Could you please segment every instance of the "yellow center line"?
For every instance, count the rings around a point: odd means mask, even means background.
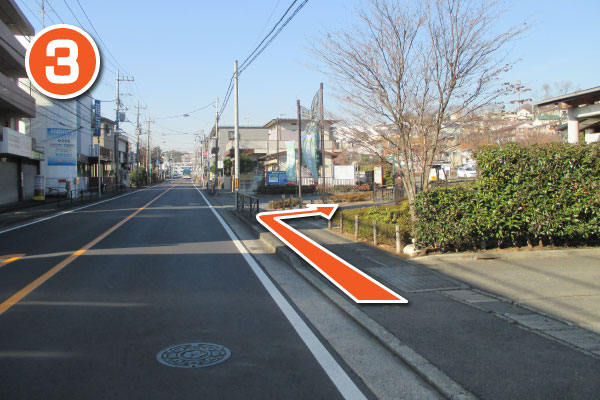
[[[0,315],[1,315],[52,277],[88,250],[135,216],[154,202],[170,190],[176,186],[173,186],[164,191],[140,208],[122,220],[80,249],[74,252],[63,261],[56,265],[5,301],[0,304]]]
[[[26,254],[22,254],[18,255],[12,255],[12,257],[5,259],[0,259],[0,268],[23,257]]]

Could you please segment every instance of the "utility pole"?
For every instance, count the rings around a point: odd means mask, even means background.
[[[234,152],[235,164],[234,172],[235,170],[234,181],[234,191],[238,191],[239,187],[240,164],[239,151],[239,115],[238,92],[238,63],[236,59],[234,62],[234,134],[235,148]]]
[[[321,158],[321,173],[323,180],[323,184],[322,189],[325,193],[326,187],[325,166],[324,145],[325,141],[324,140],[324,123],[325,125],[324,116],[323,93],[323,83],[320,83],[320,123],[321,121],[320,128],[320,136]],[[329,133],[331,141],[331,129]]]
[[[219,132],[218,127],[219,119],[218,98],[217,96],[216,101],[215,126],[215,132],[216,144],[215,149],[216,147],[215,154],[215,176],[218,183],[219,177],[219,168],[218,164],[219,148]]]
[[[302,182],[302,160],[301,137],[301,110],[300,101],[298,98],[297,103],[297,115],[298,137],[298,149],[297,172],[297,185],[298,191],[299,203],[300,209],[302,206],[302,188],[301,190]]]
[[[279,150],[280,130],[280,119],[278,116],[277,123],[277,130],[276,147],[277,165],[277,169],[275,170],[279,171],[280,167],[279,168],[280,162]]]
[[[101,197],[102,189],[101,185],[102,179],[102,173],[100,144],[101,134],[101,126],[97,128],[100,129],[100,134],[97,139],[98,139],[98,154],[97,152],[98,162],[97,166],[98,170],[97,172],[98,180],[98,199],[102,198]]]
[[[146,120],[147,124],[147,153],[146,151],[147,158],[146,156],[147,167],[146,176],[147,184],[152,182],[151,177],[152,179],[151,172],[151,154],[150,139],[151,133],[150,128],[150,124],[155,122],[150,118]]]
[[[119,143],[118,137],[119,135],[119,117],[121,105],[120,100],[120,93],[119,86],[120,82],[125,81],[129,82],[134,81],[134,78],[120,77],[118,68],[117,70],[116,81],[116,108],[115,131],[114,137],[115,143],[115,153],[116,163],[115,174],[117,190],[119,190],[120,186],[120,175],[119,166],[120,162]]]
[[[139,179],[140,159],[139,161],[140,155],[140,137],[141,133],[140,118],[140,109],[146,109],[146,107],[141,107],[138,99],[138,103],[136,108],[137,110],[137,118],[136,131],[137,135],[136,158],[136,188],[139,188],[139,183],[140,183]]]

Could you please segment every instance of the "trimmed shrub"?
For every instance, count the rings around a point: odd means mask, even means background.
[[[256,191],[257,194],[296,194],[296,189],[297,189],[295,185],[266,185],[262,186],[259,186]],[[316,190],[316,186],[312,185],[302,185],[302,194],[313,194]]]
[[[330,196],[327,202],[332,203],[355,202],[373,200],[373,192],[364,192],[362,193],[358,193],[338,195]]]
[[[460,250],[478,247],[485,242],[485,246],[517,246],[537,244],[568,245],[597,244],[600,240],[600,147],[596,145],[576,145],[553,143],[548,145],[527,147],[516,145],[501,147],[486,147],[477,152],[478,177],[473,184],[450,188],[436,188],[419,194],[415,200],[415,208],[418,218],[414,233],[418,244],[423,247],[445,250]]]
[[[299,203],[299,199],[297,198],[293,198],[291,199],[286,199],[285,202],[286,209],[289,209],[291,204],[291,207],[297,206]],[[282,207],[282,200],[278,200],[280,201],[269,201],[268,206],[271,209],[281,209]]]
[[[372,190],[370,185],[366,184],[362,184],[364,185],[338,185],[333,187],[333,192],[338,193],[360,192]]]

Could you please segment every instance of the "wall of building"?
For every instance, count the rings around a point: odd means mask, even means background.
[[[35,113],[35,106],[34,99],[18,85],[18,78],[26,76],[25,61],[26,50],[16,37],[17,32],[22,31],[26,34],[33,34],[33,28],[24,16],[14,1],[0,1],[0,89],[0,127],[5,128],[0,134],[0,194],[0,204],[14,202],[32,197],[33,191],[33,176],[37,170],[37,162],[33,158],[31,145],[32,141],[20,127],[21,118],[33,117]],[[20,198],[20,184],[23,188],[23,199]]]
[[[18,183],[17,172],[17,163],[6,159],[7,158],[0,158],[0,189],[0,204],[14,202],[18,201],[18,194],[17,187]]]
[[[26,129],[36,141],[37,145],[44,148],[45,158],[41,165],[41,173],[45,178],[46,189],[65,187],[65,181],[70,181],[72,189],[79,190],[88,188],[89,182],[88,172],[91,167],[87,164],[82,164],[79,160],[84,159],[94,154],[92,143],[91,112],[93,99],[87,94],[71,100],[55,100],[47,97],[36,90],[30,88],[32,96],[36,99],[36,118],[26,119]],[[21,85],[26,88],[30,86],[28,79],[21,79]],[[69,157],[64,157],[65,152],[69,153]]]

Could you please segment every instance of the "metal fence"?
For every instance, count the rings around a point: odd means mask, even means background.
[[[236,192],[236,211],[243,213],[247,213],[251,216],[256,215],[259,211],[260,204],[259,202],[259,198],[251,196],[238,192]]]
[[[354,218],[347,218],[343,212],[338,214],[336,227],[329,220],[328,229],[336,228],[342,233],[353,235],[355,240],[362,240],[370,242],[375,246],[383,244],[395,248],[397,254],[401,253],[403,248],[407,244],[409,235],[406,226],[381,223],[364,216],[355,215]]]
[[[388,186],[375,187],[373,190],[373,201],[376,203],[399,203],[402,198],[406,197],[406,193],[404,189],[401,185],[390,185]]]

